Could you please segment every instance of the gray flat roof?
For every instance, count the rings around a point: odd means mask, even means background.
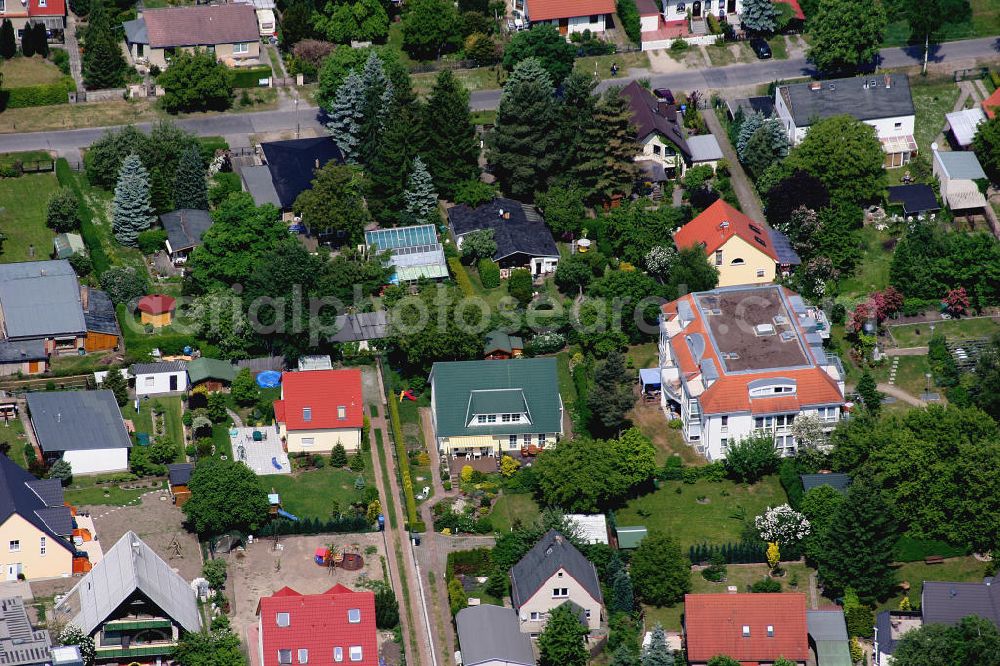
[[[975,154],[968,151],[935,151],[934,156],[949,180],[970,180],[985,179],[986,175]]]
[[[843,610],[807,610],[807,620],[808,632],[811,638],[816,641],[848,641],[848,635]]]
[[[32,392],[27,394],[27,403],[32,424],[42,450],[48,452],[121,448],[130,448],[132,444],[124,425],[122,414],[111,390],[90,391],[68,391]]]
[[[714,135],[710,134],[704,135],[690,136],[686,139],[691,152],[691,158],[693,162],[699,162],[719,160],[723,159],[723,154],[718,142]]]
[[[9,338],[49,337],[67,334],[82,334],[86,332],[86,328],[77,276],[67,260],[25,262],[0,265],[0,307],[3,313],[3,323]]]
[[[872,76],[846,78],[780,86],[777,93],[783,98],[795,124],[800,127],[810,126],[814,121],[840,115],[848,115],[862,121],[893,117],[908,116],[915,114],[908,78],[905,74],[887,74]]]
[[[250,193],[256,205],[260,206],[269,203],[281,209],[281,203],[274,185],[270,169],[267,165],[257,166],[240,167],[239,172],[246,191]]]
[[[463,666],[475,666],[486,663],[498,662],[514,666],[534,666],[535,662],[529,635],[520,631],[517,615],[513,609],[492,605],[469,606],[455,615]]]

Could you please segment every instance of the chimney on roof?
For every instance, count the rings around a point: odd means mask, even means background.
[[[86,311],[89,307],[89,286],[85,285],[81,285],[80,290],[81,301],[82,307]]]

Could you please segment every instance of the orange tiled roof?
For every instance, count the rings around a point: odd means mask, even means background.
[[[991,119],[995,117],[998,109],[1000,109],[1000,87],[991,95],[981,103],[986,116]]]
[[[704,211],[679,229],[673,237],[679,250],[700,244],[704,245],[707,254],[711,254],[721,247],[733,236],[738,236],[777,262],[778,257],[773,246],[768,227],[762,222],[758,222],[734,208],[720,198]]]
[[[740,594],[689,594],[685,596],[685,628],[688,661],[693,662],[705,662],[719,654],[728,655],[742,663],[772,662],[782,657],[795,662],[806,661],[809,656],[807,619],[805,595],[800,593]],[[748,635],[743,634],[746,626]],[[772,629],[769,637],[768,626]]]
[[[584,16],[613,14],[616,10],[615,0],[528,0],[527,11],[530,21],[541,21]]]

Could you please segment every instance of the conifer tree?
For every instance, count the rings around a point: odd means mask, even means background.
[[[562,103],[559,113],[560,134],[562,143],[566,147],[561,168],[563,173],[572,172],[578,162],[579,147],[586,128],[590,126],[593,119],[594,108],[597,98],[594,93],[597,83],[593,76],[580,72],[573,72],[568,76],[563,85]]]
[[[139,158],[133,154],[125,159],[120,170],[113,201],[113,230],[115,236],[122,245],[136,247],[138,234],[148,229],[153,213],[150,201],[150,190],[149,175]]]
[[[584,640],[587,630],[569,604],[562,604],[550,612],[546,625],[539,637],[537,643],[539,654],[538,666],[586,666],[589,657]]]
[[[331,467],[340,468],[347,466],[348,460],[345,448],[339,440],[331,451],[330,462]]]
[[[746,147],[753,135],[764,125],[765,121],[763,114],[759,112],[755,112],[746,117],[740,126],[740,130],[735,144],[737,155],[742,163],[746,158]]]
[[[85,49],[83,54],[82,65],[84,81],[87,89],[115,88],[123,84],[126,64],[115,34],[110,13],[103,0],[95,0],[91,8],[85,40]]]
[[[774,32],[777,26],[778,12],[773,0],[744,0],[740,18],[742,26],[747,30],[756,33],[769,33]]]
[[[479,144],[477,140],[469,109],[469,93],[450,70],[444,70],[438,74],[424,110],[424,130],[425,138],[422,155],[440,193],[446,198],[451,199],[458,184],[477,177],[478,171]]]
[[[359,161],[367,166],[373,159],[378,147],[378,139],[383,130],[393,103],[393,85],[386,75],[382,61],[373,50],[366,62],[361,74],[361,81],[363,93],[363,100],[359,130]]]
[[[430,174],[421,157],[417,156],[413,161],[407,189],[404,195],[407,216],[415,223],[422,224],[432,221],[432,217],[437,207],[438,197]]]
[[[17,53],[17,46],[14,28],[10,19],[5,18],[0,29],[0,57],[7,59],[15,57]]]
[[[499,104],[495,128],[489,138],[489,151],[488,158],[503,189],[516,199],[531,200],[536,190],[544,190],[558,162],[558,108],[553,95],[554,91],[550,76],[536,58],[527,58],[519,63],[506,83]]]
[[[613,601],[615,610],[627,613],[631,613],[634,609],[634,592],[630,577],[624,569],[619,569],[612,581]]]
[[[35,45],[35,35],[34,30],[30,25],[26,25],[22,31],[21,42],[21,52],[24,57],[29,58],[35,55],[36,50]]]
[[[666,642],[666,636],[663,628],[661,624],[657,623],[651,633],[651,639],[650,644],[644,652],[642,660],[642,666],[673,666],[674,662],[674,657]]]
[[[35,23],[33,30],[35,34],[34,38],[35,40],[34,45],[36,54],[40,55],[44,58],[48,58],[49,54],[49,49],[47,31],[45,25],[41,23]]]
[[[641,663],[637,655],[624,643],[617,647],[613,654],[610,666],[641,666]]]
[[[576,172],[581,185],[587,189],[592,202],[608,201],[615,195],[626,195],[631,192],[637,173],[634,158],[638,151],[631,123],[631,113],[626,99],[614,88],[602,95],[595,106],[591,122],[586,127],[580,139]]]
[[[330,121],[327,125],[328,130],[347,162],[353,164],[358,164],[360,155],[360,143],[363,119],[364,89],[361,77],[357,73],[352,71],[337,90],[334,100],[329,111]]]
[[[178,163],[174,187],[174,208],[179,209],[199,209],[204,210],[208,209],[206,171],[198,148],[191,144],[181,155]]]
[[[418,122],[418,114],[412,105],[401,106],[397,103],[390,112],[385,129],[378,138],[376,149],[371,162],[367,167],[368,185],[366,200],[371,216],[383,226],[392,226],[397,224],[405,205],[404,194],[406,182],[400,175],[409,173],[416,149],[416,141],[413,128]]]

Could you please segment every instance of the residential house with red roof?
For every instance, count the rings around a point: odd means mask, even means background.
[[[372,591],[353,591],[338,583],[322,594],[304,595],[289,587],[283,587],[272,595],[260,599],[256,613],[258,618],[256,647],[258,652],[257,666],[284,666],[314,664],[348,664],[352,666],[378,666],[379,660],[374,595]]]
[[[282,374],[281,398],[274,402],[275,417],[279,432],[288,452],[330,452],[338,442],[349,452],[358,450],[361,445],[361,432],[364,415],[364,405],[362,395],[361,371],[356,368],[332,370],[319,370],[299,372],[286,372]]]
[[[715,656],[726,655],[746,666],[774,663],[780,657],[802,666],[809,660],[809,638],[805,595],[801,593],[722,594],[689,594],[685,596],[684,619],[684,638],[688,664],[692,666],[702,666]]]
[[[66,0],[0,0],[0,20],[10,19],[18,40],[21,39],[24,28],[29,23],[33,25],[39,23],[45,25],[49,41],[62,42],[65,28],[66,12]]]
[[[1000,109],[1000,87],[982,102],[982,107],[988,119],[991,119],[995,117],[998,109]]]
[[[800,296],[779,285],[764,285],[721,288],[689,294],[663,306],[660,320],[659,365],[661,380],[661,404],[671,419],[680,418],[685,440],[711,461],[725,459],[729,444],[750,435],[764,433],[774,436],[775,448],[783,455],[795,455],[798,446],[792,431],[793,421],[804,414],[817,417],[830,429],[840,420],[844,407],[844,370],[837,356],[828,356],[823,348],[823,339],[829,336],[829,326],[822,310],[807,305]]]
[[[774,281],[777,275],[788,275],[794,266],[800,265],[801,261],[785,235],[749,217],[720,199],[674,233],[674,240],[678,250],[697,246],[703,248],[709,261],[719,272],[718,286],[723,287],[748,284],[766,284]]]
[[[217,59],[231,67],[260,65],[260,38],[256,12],[252,4],[233,4],[184,6],[143,11],[139,17],[123,24],[127,49],[133,63],[156,65],[163,70],[178,51],[200,48],[214,53]]]
[[[581,33],[587,30],[599,34],[604,33],[608,26],[613,27],[611,16],[616,12],[616,4],[614,0],[524,0],[524,11],[531,24],[551,24],[556,26],[561,34],[568,37],[572,33]]]

